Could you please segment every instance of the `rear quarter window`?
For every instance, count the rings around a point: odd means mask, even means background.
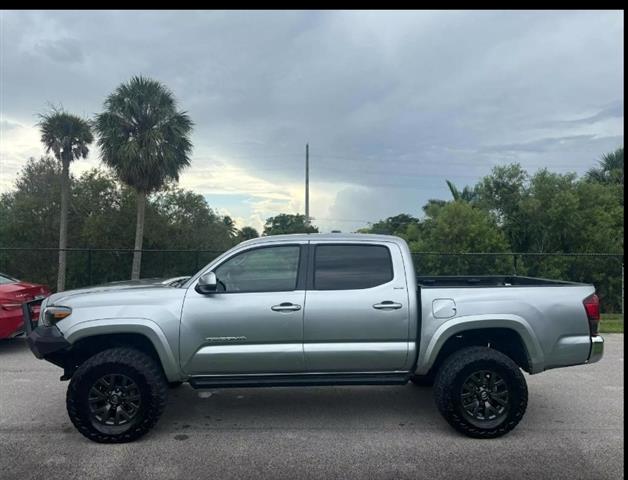
[[[314,256],[314,290],[345,290],[370,288],[390,282],[393,278],[393,272],[392,261],[389,249],[385,246],[379,245],[316,245]]]

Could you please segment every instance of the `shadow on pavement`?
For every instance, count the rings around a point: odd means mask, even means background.
[[[13,353],[24,349],[28,349],[28,346],[26,342],[26,337],[23,335],[8,339],[4,339],[0,340],[0,355],[4,353]]]
[[[181,429],[202,430],[242,428],[251,429],[312,429],[355,428],[359,429],[380,428],[390,428],[391,424],[397,426],[444,427],[433,400],[431,388],[421,388],[409,384],[405,386],[302,387],[284,387],[212,390],[194,390],[186,384],[170,392],[169,404],[157,428],[162,431],[171,431]]]

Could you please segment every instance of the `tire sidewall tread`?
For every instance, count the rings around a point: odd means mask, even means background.
[[[74,425],[80,433],[89,439],[101,443],[121,443],[133,441],[144,435],[155,425],[166,406],[168,391],[168,384],[160,367],[150,356],[136,349],[125,347],[118,347],[102,351],[91,357],[82,364],[73,375],[66,394],[66,405],[69,417]],[[139,420],[131,424],[130,429],[120,434],[106,434],[96,429],[91,423],[87,400],[87,392],[96,379],[107,373],[122,373],[132,378],[137,383],[142,395],[142,405],[139,413]]]
[[[516,427],[526,411],[528,399],[528,392],[525,377],[516,363],[506,355],[494,349],[486,347],[467,347],[456,352],[446,359],[436,375],[434,390],[434,397],[438,410],[448,423],[454,428],[465,435],[475,438],[496,438],[504,435]],[[488,367],[498,372],[506,382],[509,390],[509,411],[504,421],[498,426],[487,429],[483,429],[468,422],[461,413],[461,406],[459,402],[459,389],[470,372]]]

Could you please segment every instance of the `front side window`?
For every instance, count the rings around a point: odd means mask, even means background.
[[[341,290],[369,288],[389,282],[393,279],[393,271],[390,253],[388,247],[377,245],[318,245],[315,250],[314,271],[314,289],[319,290]]]
[[[296,288],[300,248],[300,246],[284,246],[260,248],[246,251],[236,255],[214,269],[218,282],[217,292],[257,292],[290,291]]]

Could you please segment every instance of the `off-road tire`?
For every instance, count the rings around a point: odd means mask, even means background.
[[[79,432],[90,440],[101,443],[121,443],[133,441],[144,435],[155,425],[163,411],[167,402],[168,384],[160,366],[148,355],[132,348],[119,347],[105,350],[98,353],[84,362],[73,375],[67,391],[66,400],[67,411],[72,422]],[[104,375],[119,374],[131,379],[137,386],[139,390],[141,403],[137,413],[124,431],[113,433],[103,432],[103,428],[90,412],[88,397],[88,393],[96,381]]]
[[[528,399],[528,393],[525,378],[517,364],[507,356],[496,350],[486,347],[467,347],[454,353],[444,361],[436,376],[434,391],[434,399],[441,414],[450,425],[461,433],[474,438],[497,438],[514,429],[525,413]],[[485,370],[493,370],[505,381],[508,391],[508,410],[500,424],[485,428],[471,423],[465,416],[461,396],[463,383],[473,372]]]

